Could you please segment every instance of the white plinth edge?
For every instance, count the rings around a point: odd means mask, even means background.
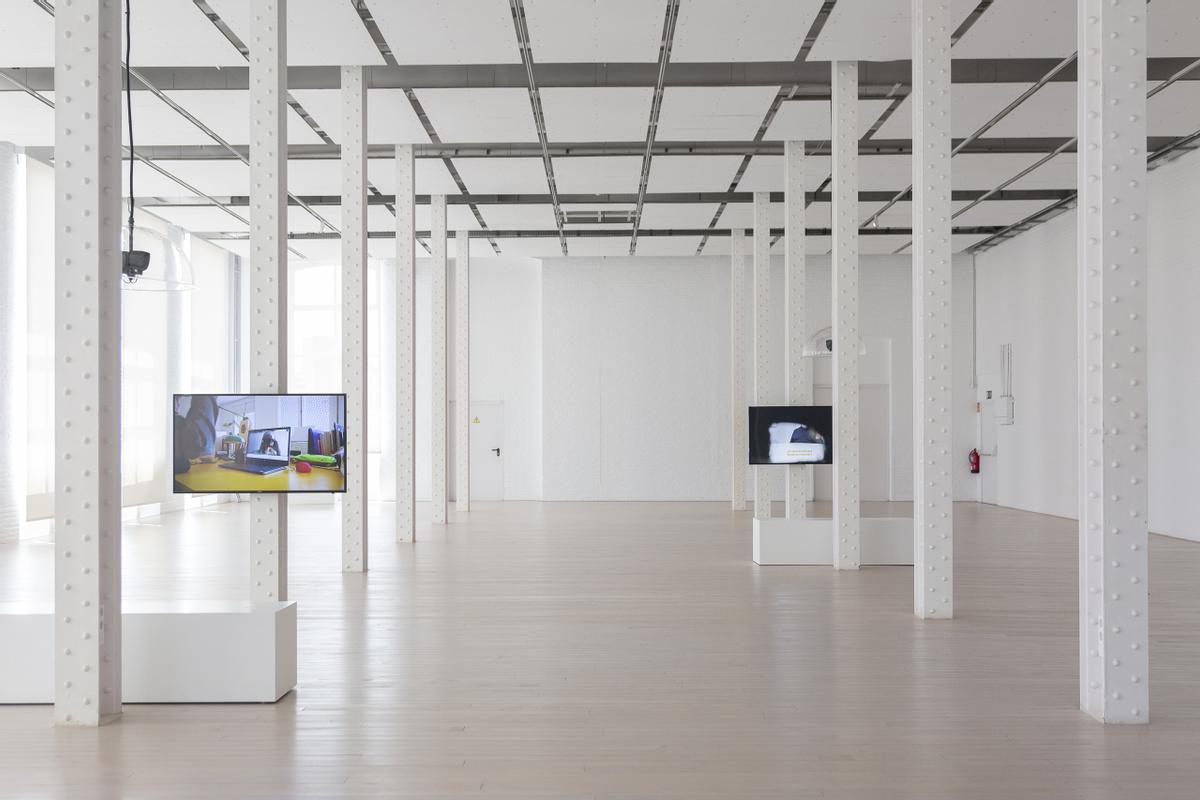
[[[753,561],[760,565],[833,565],[832,519],[827,518],[805,518],[801,519],[771,518],[753,520]],[[861,522],[861,565],[913,565],[914,530],[912,518],[862,517]]]
[[[122,614],[123,698],[124,703],[174,703],[275,702],[295,687],[297,670],[297,622],[295,602],[263,603],[133,604]],[[0,661],[0,704],[41,704],[54,702],[54,619],[51,607],[22,605],[0,609],[0,640],[6,643],[7,654]]]

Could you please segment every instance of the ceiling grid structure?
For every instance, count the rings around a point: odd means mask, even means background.
[[[347,58],[363,63],[368,93],[369,227],[376,232],[393,227],[394,172],[389,154],[397,137],[414,143],[417,215],[427,214],[430,194],[446,194],[454,229],[518,234],[491,249],[538,256],[588,252],[611,253],[625,231],[620,254],[628,254],[637,224],[637,255],[718,253],[725,243],[714,227],[743,224],[753,191],[783,197],[783,142],[804,140],[810,225],[820,230],[828,217],[830,55],[860,59],[861,200],[865,218],[894,237],[867,234],[864,249],[905,249],[909,191],[911,62],[908,38],[888,35],[907,26],[909,0],[780,0],[679,2],[669,59],[659,59],[668,0],[523,0],[525,37],[541,61],[524,61],[510,0],[475,0],[430,5],[419,0],[294,0],[287,25],[294,40],[288,73],[289,232],[308,238],[339,227],[339,69]],[[988,247],[1070,207],[1075,187],[1074,64],[1061,65],[1074,46],[1075,8],[1033,0],[950,0],[953,41],[954,250]],[[133,18],[133,67],[151,89],[135,78],[131,87],[138,134],[135,173],[139,206],[190,230],[237,237],[246,231],[249,87],[244,42],[249,17],[241,0],[157,0]],[[1200,12],[1188,0],[1154,0],[1149,6],[1149,167],[1200,147]],[[0,27],[0,48],[9,64],[0,73],[0,135],[46,163],[53,163],[53,21],[50,0],[10,0],[15,26]],[[544,135],[539,135],[529,97],[530,73],[540,94]],[[551,160],[564,233],[561,237],[543,162]],[[647,148],[649,109],[662,91],[652,144]],[[810,253],[828,247],[822,236],[811,236]]]
[[[658,55],[659,72],[651,103],[645,139],[645,149],[642,160],[637,191],[638,195],[634,211],[631,237],[629,247],[629,256],[636,255],[638,236],[653,156],[653,149],[657,136],[664,93],[664,83],[666,71],[669,64],[679,12],[679,0],[667,0]]]

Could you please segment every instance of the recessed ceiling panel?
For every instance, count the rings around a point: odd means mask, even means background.
[[[753,139],[765,115],[778,91],[778,87],[669,87],[665,89],[657,132],[657,141],[686,141],[699,140],[744,141]]]
[[[518,239],[499,239],[498,244],[503,256],[534,258],[552,258],[561,257],[562,252],[557,238],[520,238]]]
[[[1039,211],[1043,210],[1054,202],[1053,200],[1007,200],[999,201],[993,200],[979,203],[952,220],[955,227],[970,226],[1005,226],[1014,224]],[[968,203],[957,203],[958,208],[964,208]]]
[[[381,65],[385,62],[351,3],[333,2],[326,0],[287,0],[287,62],[291,65]],[[251,4],[245,0],[209,0],[209,5],[229,26],[234,33],[248,46],[250,42],[249,17]],[[393,3],[372,3],[372,12]],[[457,4],[439,3],[426,5],[444,6]]]
[[[545,63],[590,62],[602,63],[657,62],[666,4],[639,0],[524,0],[534,61]]]
[[[1150,57],[1200,57],[1200,4],[1193,0],[1154,0],[1148,7],[1148,52]]]
[[[340,161],[335,159],[290,159],[288,163],[288,176],[287,187],[290,192],[299,195],[341,196],[341,170]]]
[[[249,228],[218,207],[210,206],[176,207],[166,207],[158,206],[145,209],[146,211],[190,232],[232,232],[247,233]],[[248,209],[243,207],[231,209],[246,219],[249,218]]]
[[[1148,122],[1151,135],[1162,136],[1186,136],[1200,129],[1200,81],[1179,81],[1148,100]],[[1200,52],[1200,39],[1196,47]]]
[[[249,166],[238,160],[220,160],[212,161],[198,160],[172,161],[158,160],[156,165],[183,180],[200,191],[213,196],[248,195],[250,187]],[[139,161],[135,166],[136,196],[182,197],[193,196],[191,192]],[[128,194],[128,161],[122,164],[123,191]],[[243,217],[247,214],[238,211]]]
[[[736,203],[728,205],[718,224],[719,228],[734,229],[740,228],[748,230],[752,229],[755,223],[752,203]],[[785,207],[783,203],[771,203],[769,206],[768,225],[773,228],[783,228],[785,220]],[[805,227],[813,226],[809,220]]]
[[[133,43],[130,63],[135,67],[168,66],[245,66],[247,62],[235,47],[191,0],[152,0],[152,2],[134,2],[132,6]]]
[[[231,144],[248,144],[250,137],[250,93],[246,90],[190,90],[167,92],[171,99]],[[175,111],[148,92],[134,92],[136,142],[147,144],[213,144],[213,140]],[[322,140],[296,112],[290,108],[286,111],[288,124],[287,136],[290,144],[321,144]],[[159,140],[155,137],[166,137],[189,140],[175,141]]]
[[[648,187],[650,192],[726,192],[742,159],[741,155],[728,156],[657,156],[652,159]],[[635,178],[632,191],[637,190],[637,179]]]
[[[619,237],[599,237],[573,238],[568,240],[568,248],[570,256],[575,257],[629,257],[630,237],[626,236]]]
[[[780,156],[754,156],[751,161],[738,186],[738,191],[784,191],[784,159]],[[804,159],[805,185],[806,192],[816,191],[830,174],[831,160],[829,156],[809,155]]]
[[[429,138],[402,90],[398,89],[373,89],[368,91],[368,140],[370,144],[429,143]],[[342,119],[340,90],[292,90],[291,94],[331,138],[336,142],[342,142]]]
[[[523,205],[487,205],[479,207],[490,230],[552,230],[556,228],[553,205],[541,205],[525,204]]]
[[[5,67],[53,67],[55,51],[54,17],[29,0],[5,0],[2,10],[4,23],[0,27],[0,62]]]
[[[502,0],[389,0],[378,1],[370,3],[371,12],[399,63],[424,65],[453,64],[519,63],[521,59],[509,3]]]
[[[1051,83],[1044,86],[1024,101],[984,134],[988,138],[1013,137],[1070,137],[1075,135],[1077,124],[1075,110],[1076,88],[1074,83]],[[953,84],[952,89],[952,135],[956,138],[964,138],[973,134],[1030,88],[1030,84]],[[911,98],[904,100],[874,136],[879,139],[909,139],[912,135],[912,103]]]
[[[437,194],[456,195],[461,193],[446,168],[442,160],[431,158],[416,158],[415,163],[415,193],[420,194]],[[396,167],[394,159],[384,158],[373,158],[368,161],[368,176],[372,184],[381,192],[385,194],[394,195],[396,187]],[[340,193],[340,182],[335,192]]]
[[[447,205],[447,230],[449,238],[453,238],[455,230],[476,230],[480,227],[469,207],[464,204],[455,203]],[[418,231],[431,230],[431,206],[427,204],[416,205],[415,214],[415,226]],[[491,225],[484,207],[484,219]]]
[[[637,191],[641,172],[641,158],[633,156],[615,156],[611,157],[575,157],[554,159],[553,164],[558,192],[566,194],[589,194],[632,193]]]
[[[671,57],[674,62],[790,61],[796,58],[807,34],[822,5],[821,0],[753,0],[738,2],[727,0],[688,0],[680,5]],[[660,8],[662,3],[646,3]]]
[[[792,140],[827,141],[831,135],[831,108],[829,100],[793,100],[783,102],[768,130],[765,138],[769,140]],[[864,131],[872,125],[891,104],[891,100],[865,100],[859,102],[859,115],[860,125]],[[876,134],[882,138],[882,134]]]
[[[330,231],[329,229],[340,230],[342,222],[341,207],[327,205],[311,207],[314,212],[322,217],[329,224],[327,226],[302,207],[294,205],[289,205],[287,210],[288,228],[289,233],[318,233]]]
[[[678,256],[683,257],[694,256],[701,239],[699,236],[666,236],[662,237],[639,237],[635,254],[640,257],[659,257]]]
[[[608,141],[640,142],[645,140],[654,89],[647,87],[604,87],[600,88],[548,88],[540,90],[546,122],[548,139],[553,142],[587,142]]]
[[[953,161],[952,178],[955,188],[992,188],[1012,177],[1041,160],[1044,156],[1033,154],[958,155]],[[1074,154],[1061,154],[1006,188],[1015,189],[1063,189],[1074,190],[1077,186],[1076,163]]]
[[[518,88],[475,89],[471,88],[452,88],[448,89],[420,89],[416,93],[439,137],[447,143],[493,142],[536,142],[538,138],[527,90]]]
[[[542,158],[516,158],[459,158],[454,163],[471,194],[547,194],[549,190]],[[566,159],[555,159],[555,170]]]
[[[852,60],[873,61],[906,60],[911,57],[911,0],[839,0],[834,7],[812,50],[809,60],[818,61]],[[956,28],[978,4],[978,0],[952,0],[952,23]]]
[[[1047,2],[1043,0],[1003,0],[991,4],[964,36],[954,46],[954,57],[975,59],[1008,58],[1060,58],[1068,56],[1076,50],[1076,2]]]
[[[43,146],[53,146],[55,138],[55,113],[53,109],[23,91],[0,91],[0,141],[6,141],[22,147]],[[42,93],[49,99],[53,102],[53,93]]]
[[[707,228],[717,209],[718,204],[696,203],[644,203],[640,227],[644,229],[694,229]]]
[[[598,204],[593,205],[573,204],[565,204],[561,206],[563,213],[568,216],[575,215],[590,214],[594,215],[598,212],[604,212],[615,215],[623,214],[627,216],[632,214],[636,207],[632,204]],[[612,223],[607,222],[603,223],[579,223],[566,225],[566,230],[631,229],[630,223],[626,222]]]
[[[868,234],[859,236],[859,252],[864,255],[887,255],[895,253],[898,249],[903,248],[911,241],[911,236],[881,235],[874,235]],[[903,252],[907,252],[906,248]]]

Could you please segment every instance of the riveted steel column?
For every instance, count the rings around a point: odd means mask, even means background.
[[[1080,494],[1080,706],[1105,723],[1145,723],[1149,720],[1147,420],[1146,171],[1146,0],[1080,0],[1078,8],[1079,40],[1079,148],[1078,263]]]
[[[287,211],[286,66],[286,0],[252,0],[249,48],[250,104],[250,304],[254,309],[250,329],[250,390],[266,394],[287,391]],[[256,601],[281,601],[287,598],[287,495],[253,494],[251,498],[254,523],[251,542],[251,600]]]
[[[121,260],[119,246],[121,201],[120,0],[77,0],[59,3],[55,19],[56,41],[55,179],[56,183],[55,422],[56,427],[55,536],[55,720],[58,725],[96,726],[122,712],[121,651],[120,306]]]
[[[396,325],[395,376],[396,382],[395,457],[396,537],[398,541],[415,541],[415,247],[415,175],[413,145],[397,145],[395,155],[397,180],[395,200],[396,220],[396,272],[395,281]]]
[[[469,317],[470,293],[470,261],[468,231],[459,229],[456,233],[455,278],[455,373],[456,407],[455,422],[456,510],[461,512],[470,511],[470,429],[471,425],[469,355],[470,348]]]
[[[431,419],[432,459],[432,522],[443,525],[447,520],[447,437],[448,433],[447,412],[448,399],[447,394],[447,274],[446,199],[445,195],[433,195],[431,199],[432,299],[431,325],[432,329],[431,389],[432,397]]]
[[[804,158],[804,141],[790,141],[785,143],[785,301],[786,307],[785,354],[787,377],[787,404],[792,405],[808,405],[811,401],[810,361],[804,357],[806,334],[806,280]],[[806,516],[807,488],[812,467],[805,465],[789,465],[787,469],[786,502],[786,517],[801,518]]]
[[[745,373],[745,235],[744,229],[732,229],[731,234],[730,288],[731,352],[731,503],[733,511],[746,510],[746,493],[745,480],[748,455],[748,415],[746,398]]]
[[[913,0],[913,203],[913,398],[914,464],[914,612],[919,618],[948,619],[953,616],[953,507],[951,393],[952,368],[951,125],[950,77],[952,20],[950,0]]]
[[[364,67],[346,66],[341,68],[342,122],[341,162],[342,174],[342,377],[346,400],[346,439],[353,453],[365,453],[368,439],[367,310],[367,97]],[[346,470],[346,491],[342,498],[342,571],[361,572],[368,569],[367,483],[365,457]]]
[[[861,559],[860,538],[859,395],[859,342],[858,161],[858,67],[856,62],[836,62],[833,67],[832,98],[833,196],[833,236],[832,276],[833,316],[834,483],[833,514],[834,566],[839,569],[858,569]]]
[[[770,238],[770,195],[766,192],[756,192],[753,197],[754,331],[754,386],[755,404],[761,406],[774,404],[772,389],[772,363],[770,304],[771,300]],[[754,466],[754,482],[755,488],[754,513],[755,519],[766,519],[772,517],[771,476],[771,466]]]

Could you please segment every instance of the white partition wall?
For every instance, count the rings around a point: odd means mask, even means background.
[[[730,288],[731,396],[731,503],[733,511],[741,511],[746,509],[745,482],[748,447],[747,411],[745,377],[745,238],[744,229],[732,229],[731,233]]]
[[[432,403],[431,412],[432,522],[443,525],[447,520],[447,463],[448,413],[447,368],[447,281],[446,196],[435,195],[431,198],[432,302],[431,325],[431,385]]]
[[[790,141],[785,143],[785,346],[787,405],[808,405],[811,401],[810,361],[804,357],[806,330],[805,194],[804,183],[804,141]],[[806,516],[806,501],[811,467],[804,465],[789,465],[786,486],[786,518],[800,518]]]
[[[953,29],[950,0],[913,0],[913,91],[912,95],[913,183],[913,379],[914,529],[915,533],[914,608],[917,617],[934,619],[953,617],[952,352],[951,146],[950,36]]]
[[[286,392],[287,215],[286,62],[286,0],[253,0],[250,45],[250,179],[250,295],[258,305],[250,321],[250,391],[265,393]],[[283,601],[287,594],[287,495],[253,494],[256,528],[251,535],[251,599],[255,601]]]
[[[754,338],[754,405],[771,405],[774,401],[772,394],[773,361],[770,344],[771,330],[770,317],[771,295],[769,192],[755,192],[753,200]],[[754,466],[754,515],[756,519],[767,519],[772,516],[770,466]]]
[[[342,126],[341,155],[342,183],[342,379],[346,400],[345,431],[350,453],[365,452],[367,440],[367,325],[367,138],[366,134],[367,100],[365,69],[359,65],[341,68]],[[342,498],[342,571],[360,572],[368,569],[367,490],[366,463],[352,463],[346,471],[346,491]]]
[[[1147,423],[1146,168],[1146,0],[1080,0],[1078,7],[1079,41],[1078,281],[1079,369],[1080,704],[1084,710],[1106,723],[1145,723],[1149,719]]]
[[[833,394],[834,408],[833,565],[839,569],[856,569],[860,566],[859,405],[859,345],[858,226],[858,67],[856,62],[836,62],[833,66],[832,96],[833,218],[832,290],[833,300]]]
[[[55,161],[56,203],[55,410],[57,442],[55,464],[55,720],[58,725],[96,725],[122,712],[120,397],[120,302],[121,258],[118,245],[121,213],[120,4],[112,0],[77,0],[58,4],[55,25],[56,52]]]
[[[470,511],[470,429],[471,425],[469,353],[470,349],[469,320],[470,290],[470,260],[468,231],[459,229],[456,233],[455,278],[455,387],[456,391],[455,436],[455,466],[456,510],[461,512]]]
[[[415,206],[415,171],[413,145],[408,144],[396,146],[396,193],[395,200],[396,222],[395,325],[396,329],[395,358],[395,490],[396,539],[400,541],[415,541]]]

